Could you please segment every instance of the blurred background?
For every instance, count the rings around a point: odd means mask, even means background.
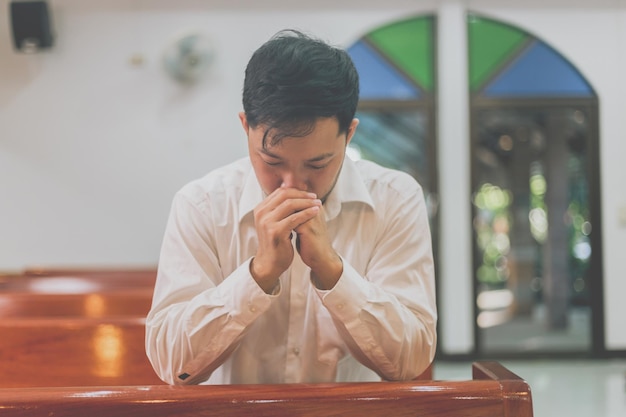
[[[444,377],[455,377],[454,364],[481,358],[511,361],[513,370],[542,378],[536,385],[545,386],[545,374],[535,372],[561,362],[568,369],[591,363],[612,371],[611,380],[621,382],[621,399],[611,400],[625,411],[624,389],[626,264],[623,260],[626,246],[626,117],[626,0],[417,0],[271,1],[59,0],[37,2],[34,21],[23,24],[19,2],[0,0],[0,273],[38,267],[155,267],[172,196],[183,184],[246,154],[246,140],[238,120],[244,69],[252,52],[281,28],[296,28],[349,50],[361,77],[360,126],[348,153],[414,174],[426,192],[436,257],[439,313],[439,359]],[[24,24],[39,28],[35,35],[23,31]]]

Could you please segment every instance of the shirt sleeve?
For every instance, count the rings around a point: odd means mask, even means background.
[[[159,377],[169,384],[190,384],[205,381],[236,347],[249,325],[268,309],[274,296],[266,294],[253,279],[249,271],[249,260],[241,265],[228,276],[224,277],[220,268],[210,214],[203,205],[202,211],[184,195],[180,193],[174,198],[162,245],[157,276],[151,309],[146,320],[146,353]]]
[[[344,258],[344,270],[335,287],[327,291],[317,290],[324,305],[329,311],[341,336],[355,358],[387,380],[410,380],[420,375],[433,360],[436,348],[436,323],[437,319],[435,295],[434,268],[431,239],[425,202],[421,189],[417,186],[417,191],[387,198],[383,209],[384,232],[378,242],[364,277],[360,275]]]

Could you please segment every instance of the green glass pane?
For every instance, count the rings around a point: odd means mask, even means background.
[[[499,69],[501,65],[509,60],[511,56],[518,52],[520,48],[528,38],[528,35],[524,32],[507,25],[472,15],[468,15],[469,68],[470,86],[472,91],[478,90],[483,84],[488,79]]]
[[[434,62],[433,43],[433,20],[432,16],[427,16],[398,22],[378,29],[367,35],[366,39],[391,61],[390,62],[394,65],[425,91],[431,91],[434,84],[433,66]]]

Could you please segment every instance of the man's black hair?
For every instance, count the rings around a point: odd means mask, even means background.
[[[270,144],[275,144],[285,137],[300,137],[311,133],[318,118],[336,117],[339,125],[339,133],[346,133],[355,115],[359,93],[359,85],[358,74],[350,57],[346,51],[294,30],[284,30],[279,32],[254,52],[246,68],[243,92],[243,105],[249,127],[265,126],[266,130],[263,139],[263,147],[269,137]]]

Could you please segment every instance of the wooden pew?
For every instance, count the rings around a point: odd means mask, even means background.
[[[503,410],[505,416],[532,415],[532,402],[530,388],[528,384],[517,375],[506,368],[495,362],[473,363],[472,370],[472,376],[473,380],[491,381],[499,381],[503,391],[510,394],[503,403]]]
[[[34,374],[28,370],[32,364],[46,363],[46,372],[37,374],[35,386],[97,385],[136,384],[150,384],[158,381],[142,350],[137,351],[137,345],[143,349],[144,328],[143,319],[149,311],[156,270],[139,270],[65,269],[49,270],[26,270],[24,274],[0,277],[0,332],[5,336],[0,345],[0,376],[0,387],[32,386],[30,380]],[[114,378],[110,375],[104,378],[93,372],[86,372],[95,360],[93,348],[95,335],[102,334],[103,329],[109,329],[110,336],[116,334],[120,335],[110,344],[123,345],[130,342],[134,345],[129,349],[121,348],[129,357],[126,361],[135,364],[133,369],[122,365],[123,370]],[[431,380],[433,373],[431,365],[416,380]],[[78,355],[66,355],[82,346],[92,346],[92,349],[81,349]],[[49,321],[68,317],[69,321]],[[130,320],[110,322],[110,318]],[[92,292],[98,289],[102,292]]]
[[[496,362],[473,363],[473,381],[420,381],[364,383],[194,386],[136,386],[51,388],[0,389],[0,401],[4,417],[74,416],[163,417],[169,416],[184,417],[210,416],[215,417],[238,417],[242,416],[269,417],[295,416],[302,417],[334,416],[349,417],[417,417],[533,417],[530,387],[523,380]]]
[[[0,276],[0,387],[64,386],[75,385],[153,385],[162,383],[151,367],[144,351],[145,317],[149,311],[157,269],[142,269],[30,269],[18,274]]]
[[[3,318],[0,322],[0,388],[19,387],[107,386],[126,385],[154,385],[162,383],[153,370],[145,353],[145,321],[143,317],[120,316],[103,318],[69,317],[48,319],[36,318]]]
[[[83,277],[90,276],[101,276],[120,277],[120,276],[136,278],[147,278],[149,279],[156,276],[157,267],[135,268],[98,268],[92,267],[88,268],[70,267],[63,268],[45,267],[27,267],[22,272],[23,275],[30,276],[79,276]]]
[[[96,318],[67,316],[62,318],[1,318],[0,328],[0,388],[23,387],[103,386],[130,385],[150,385],[162,383],[153,370],[144,351],[145,321],[143,317],[120,316],[116,317],[111,316]],[[417,379],[432,380],[432,365]]]
[[[138,317],[145,317],[149,311],[152,297],[152,289],[130,289],[123,291],[114,291],[98,293],[52,294],[48,293],[14,292],[0,292],[0,319],[15,318],[50,318],[73,317],[98,318],[127,316]]]

